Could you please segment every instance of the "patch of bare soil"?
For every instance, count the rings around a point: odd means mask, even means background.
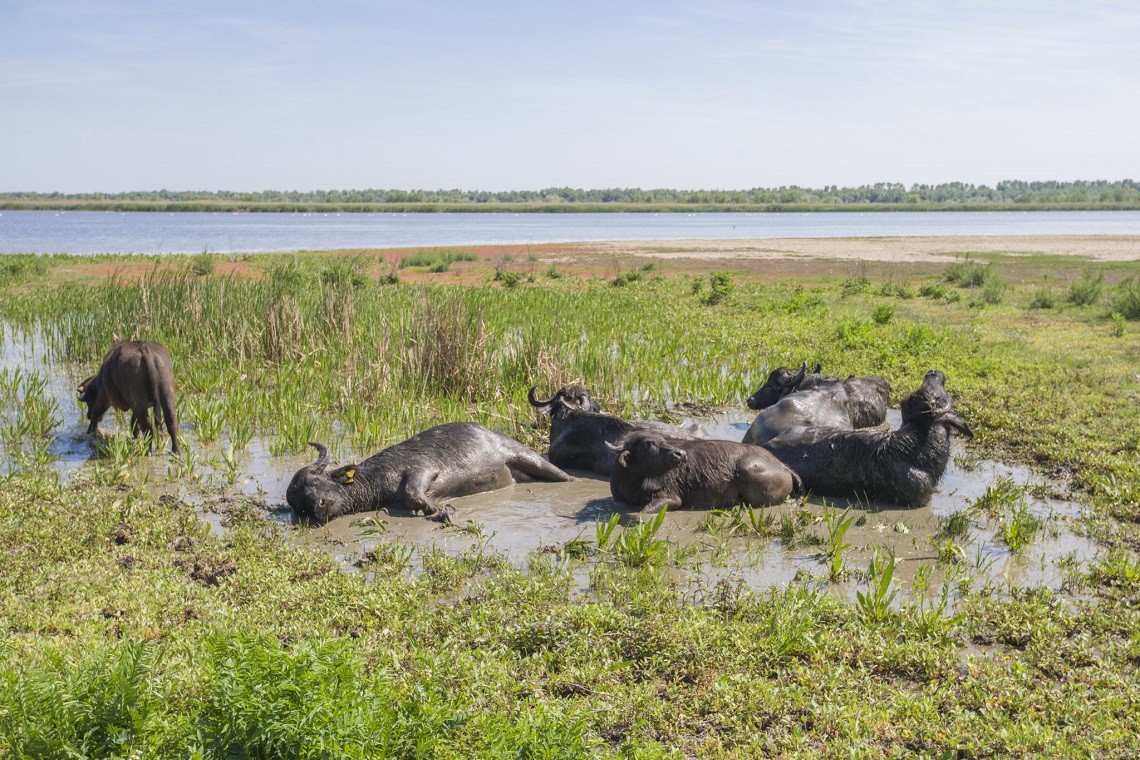
[[[420,269],[399,270],[403,281],[472,285],[490,282],[497,266],[539,281],[552,265],[565,275],[613,277],[629,269],[639,268],[648,257],[664,264],[655,274],[703,274],[716,269],[733,269],[751,279],[776,280],[792,277],[823,278],[857,273],[872,276],[907,276],[941,272],[945,264],[965,255],[1009,257],[1007,264],[1023,258],[1028,268],[1044,263],[1069,258],[1076,267],[1084,261],[1122,262],[1140,260],[1140,236],[1070,235],[1062,236],[974,236],[639,241],[586,242],[537,245],[453,246],[435,248],[353,249],[319,252],[323,254],[372,259],[365,269],[374,280],[385,274],[405,256],[420,250],[454,250],[475,254],[476,262],[455,262],[446,273],[430,273]],[[56,269],[58,281],[99,283],[109,279],[134,284],[157,270],[177,270],[175,262],[94,262],[73,264]],[[263,277],[262,267],[242,261],[217,261],[213,277]]]
[[[601,254],[699,259],[754,259],[813,258],[911,263],[945,263],[967,253],[1019,256],[1042,255],[1079,257],[1101,261],[1130,261],[1140,259],[1140,236],[1082,235],[1059,235],[1055,236],[968,236],[710,240],[624,241],[590,244],[594,252]]]

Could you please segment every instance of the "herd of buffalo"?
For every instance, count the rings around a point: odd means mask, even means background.
[[[761,506],[779,504],[795,493],[858,497],[905,506],[926,505],[950,458],[950,430],[973,435],[944,388],[945,374],[935,370],[927,372],[920,387],[901,401],[902,426],[892,431],[885,424],[890,385],[879,376],[834,379],[804,364],[800,369],[776,368],[747,402],[759,414],[741,442],[708,439],[698,427],[681,428],[650,421],[629,421],[602,411],[585,387],[567,384],[547,400],[537,398],[533,386],[527,395],[533,408],[550,419],[550,445],[546,459],[519,442],[475,423],[453,422],[428,429],[360,462],[330,470],[329,449],[317,442],[318,460],[295,473],[285,495],[296,517],[324,522],[341,515],[390,507],[405,508],[443,522],[450,518],[443,500],[504,487],[519,480],[571,481],[563,468],[590,471],[610,478],[612,496],[618,501],[652,513],[668,507],[726,509],[738,504]],[[155,342],[137,341],[115,344],[97,373],[78,386],[79,399],[86,404],[92,434],[109,407],[132,412],[132,433],[151,433],[165,421],[174,453],[179,451],[172,365],[167,351]]]

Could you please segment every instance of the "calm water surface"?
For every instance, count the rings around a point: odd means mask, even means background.
[[[631,240],[980,235],[1044,235],[1081,234],[1140,235],[1140,211],[970,212],[669,213],[538,214],[464,213],[397,214],[393,213],[196,213],[55,211],[4,211],[0,213],[0,253],[139,253],[143,254],[255,252],[350,248],[384,248],[458,245],[502,245]]]

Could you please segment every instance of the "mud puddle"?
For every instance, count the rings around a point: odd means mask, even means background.
[[[731,516],[684,510],[669,513],[657,537],[673,543],[672,557],[688,584],[709,589],[722,580],[733,580],[753,589],[827,576],[828,512],[834,521],[845,509],[852,522],[844,538],[844,579],[830,584],[833,592],[849,597],[865,586],[864,576],[874,550],[891,552],[897,559],[895,578],[901,597],[907,596],[920,567],[937,563],[941,552],[954,555],[927,576],[927,590],[936,592],[949,576],[956,582],[967,576],[974,585],[1062,587],[1065,566],[1082,565],[1096,555],[1096,544],[1073,531],[1073,521],[1081,519],[1080,505],[1059,497],[1063,490],[1024,468],[980,459],[955,439],[951,463],[929,506],[911,510],[850,499],[812,499],[754,511],[767,527],[764,535],[735,524]],[[453,555],[477,549],[498,552],[513,564],[523,565],[531,553],[595,545],[596,523],[618,512],[623,526],[636,525],[643,517],[611,499],[608,480],[586,472],[571,472],[580,479],[572,483],[526,483],[450,501],[454,523],[446,527],[397,510],[340,517],[322,527],[302,530],[299,541],[324,546],[352,568],[381,544],[409,544],[421,551],[441,550]],[[979,510],[977,502],[992,488],[1013,490],[1042,525],[1031,541],[1015,553],[1001,538],[1001,517]],[[712,437],[739,440],[754,415],[741,411],[684,420],[701,425]],[[968,509],[968,528],[953,538],[940,534],[945,519]],[[288,478],[276,477],[281,490],[272,492],[282,494]],[[890,423],[897,427],[900,414],[892,409]],[[412,556],[412,573],[422,567]]]

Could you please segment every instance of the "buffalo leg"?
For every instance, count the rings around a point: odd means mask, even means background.
[[[773,506],[784,502],[795,488],[795,475],[788,469],[783,468],[775,469],[763,463],[752,463],[738,470],[734,479],[734,484],[738,491],[737,498],[744,503],[754,506]]]
[[[132,410],[132,435],[138,438],[140,434],[148,436],[150,439],[149,445],[153,448],[154,442],[154,428],[151,422],[149,414],[149,409],[144,407],[141,411]]]
[[[679,507],[681,504],[680,498],[661,496],[649,502],[641,511],[644,514],[655,514],[672,504]]]
[[[421,471],[407,474],[403,483],[404,499],[412,511],[421,511],[427,519],[440,522],[450,522],[450,514],[446,508],[434,502],[427,494],[427,489],[436,477]]]
[[[145,412],[141,415],[136,411],[132,410],[131,422],[132,426],[132,436],[137,438],[140,434],[150,432],[151,424]]]
[[[161,399],[160,403],[165,420],[165,426],[171,438],[172,453],[176,454],[180,453],[180,449],[178,441],[178,426],[175,405],[173,396]],[[155,413],[155,419],[156,425],[159,421],[158,408],[156,404]]]
[[[529,451],[514,458],[507,464],[513,473],[518,472],[536,480],[543,481],[565,482],[576,480],[572,476],[568,475],[559,468],[532,452]]]
[[[88,417],[90,421],[87,431],[89,435],[97,432],[98,425],[105,415],[110,405],[105,406],[101,403],[101,399],[97,399],[92,402],[88,402]]]

